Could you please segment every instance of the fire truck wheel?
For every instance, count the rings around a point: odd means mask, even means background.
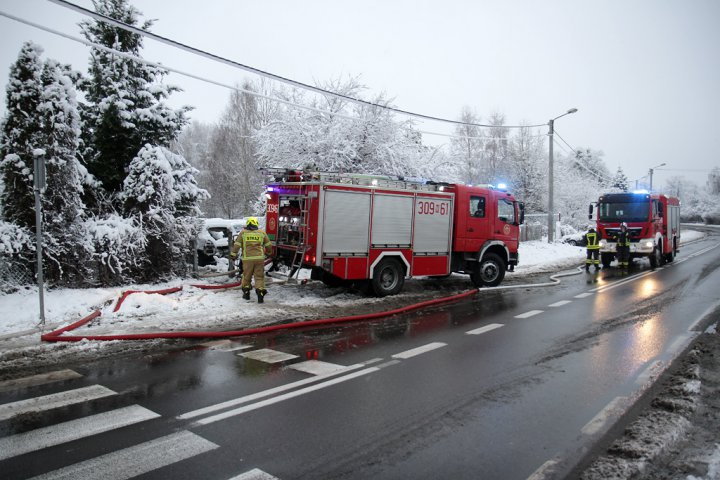
[[[404,282],[404,274],[403,269],[399,261],[393,258],[385,258],[375,267],[373,277],[371,281],[371,286],[374,293],[379,297],[396,294],[402,289]]]
[[[660,245],[658,244],[654,249],[649,258],[651,268],[653,269],[656,268],[662,264],[662,256],[660,253]]]
[[[487,253],[477,265],[474,270],[470,275],[473,285],[477,287],[487,286],[490,287],[499,285],[503,280],[505,273],[505,265],[501,258],[495,254],[491,253]]]

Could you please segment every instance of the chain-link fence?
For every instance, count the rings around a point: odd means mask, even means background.
[[[0,255],[0,292],[9,293],[17,290],[18,288],[35,283],[34,274],[27,264],[16,257],[5,255]]]

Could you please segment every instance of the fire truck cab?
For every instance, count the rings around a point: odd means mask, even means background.
[[[617,239],[621,223],[626,223],[631,242],[630,249],[631,263],[633,258],[647,257],[652,268],[673,261],[679,250],[680,234],[680,202],[677,198],[660,194],[652,194],[646,191],[638,191],[631,193],[611,193],[602,195],[597,202],[597,231],[601,234],[600,249],[601,261],[604,267],[608,267],[616,255]],[[590,205],[589,216],[592,220],[593,205]]]
[[[421,276],[448,276],[453,272],[468,274],[475,286],[494,286],[502,281],[506,270],[511,269],[518,263],[519,226],[524,218],[523,204],[515,200],[509,192],[489,186],[473,186],[410,180],[399,177],[371,175],[329,173],[279,169],[268,169],[274,180],[266,186],[267,206],[266,230],[275,247],[275,256],[293,269],[303,267],[312,269],[312,278],[337,286],[344,281],[369,281],[372,291],[379,296],[394,294],[402,289],[405,278]]]

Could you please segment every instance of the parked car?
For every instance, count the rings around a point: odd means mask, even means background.
[[[565,235],[560,238],[561,242],[569,244],[574,246],[578,246],[585,247],[586,245],[586,241],[584,233],[576,233]]]
[[[196,239],[196,246],[199,266],[204,266],[211,265],[216,263],[217,258],[227,258],[230,250],[231,244],[234,238],[245,226],[245,219],[232,219],[212,218],[203,220],[203,225]]]

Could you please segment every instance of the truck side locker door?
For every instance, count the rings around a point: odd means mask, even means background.
[[[478,252],[489,235],[489,231],[491,223],[490,218],[492,211],[490,208],[488,196],[483,193],[479,193],[469,192],[469,194],[464,200],[464,205],[460,205],[460,209],[465,209],[466,219],[466,226],[464,234],[466,238],[465,251],[472,252]]]

